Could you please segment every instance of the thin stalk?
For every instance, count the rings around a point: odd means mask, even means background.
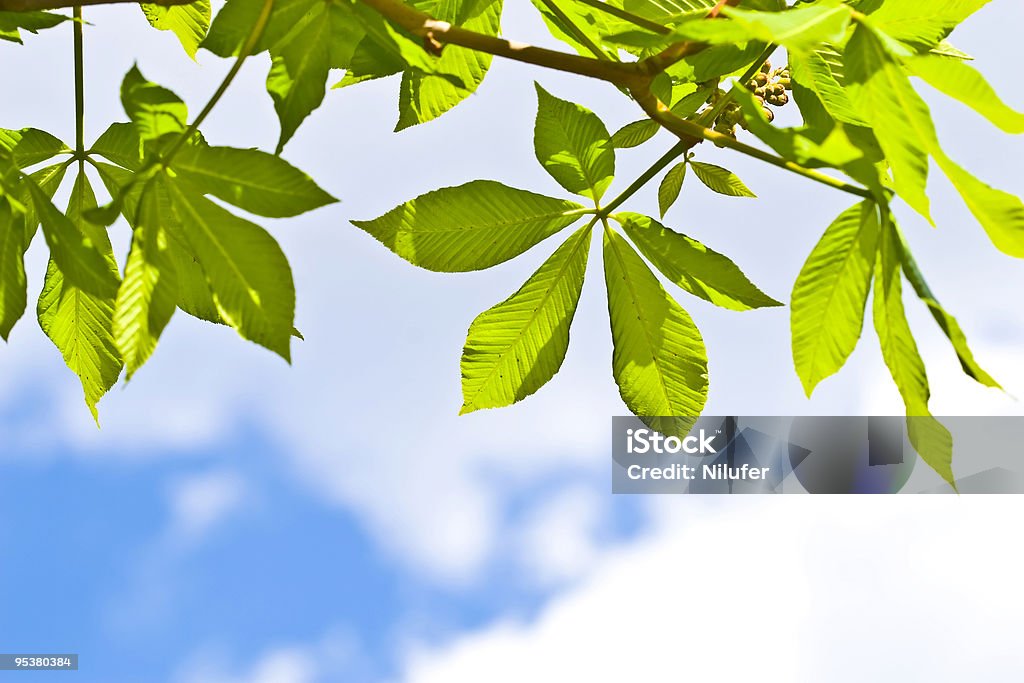
[[[683,155],[693,147],[696,143],[688,141],[679,141],[619,195],[612,200],[599,214],[603,216],[609,215],[672,163],[676,159]],[[740,78],[740,83],[745,82],[754,76],[760,69],[762,64],[770,58],[778,46],[769,45],[757,59]],[[705,125],[715,120],[732,97],[731,92],[723,97],[712,109],[697,117],[696,122]]]
[[[84,170],[85,145],[84,140],[84,65],[82,8],[79,4],[73,8],[74,79],[75,87],[76,143],[74,157],[78,160],[80,173]]]
[[[261,38],[268,22],[275,0],[265,0],[262,9],[246,41],[243,45],[235,62],[205,106],[191,124],[162,158],[163,163],[168,163],[187,141],[192,138],[202,124],[223,96],[241,69],[244,63]]]
[[[690,149],[690,143],[680,141],[670,149],[628,187],[603,208],[599,215],[605,217],[609,215],[638,191],[676,159]]]

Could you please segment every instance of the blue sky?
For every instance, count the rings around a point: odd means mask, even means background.
[[[176,316],[153,359],[126,388],[118,387],[99,404],[103,430],[94,427],[75,380],[30,318],[18,324],[0,364],[0,650],[76,651],[83,657],[79,674],[17,674],[17,680],[140,681],[200,683],[432,682],[633,676],[641,680],[751,680],[886,680],[910,660],[922,680],[1019,680],[1024,664],[1009,638],[1024,626],[1020,551],[1005,541],[1024,509],[1016,500],[678,500],[611,497],[607,463],[610,416],[624,412],[610,377],[610,346],[600,272],[590,271],[565,366],[553,382],[520,406],[459,417],[459,352],[471,318],[515,290],[554,247],[546,244],[492,271],[449,277],[414,269],[346,222],[370,217],[425,191],[482,177],[557,196],[560,191],[533,160],[534,78],[555,95],[585,103],[615,128],[640,116],[633,105],[607,87],[498,61],[478,94],[439,121],[393,135],[398,84],[388,80],[330,94],[284,153],[343,201],[340,205],[288,221],[265,221],[292,260],[298,291],[298,326],[304,334],[291,366],[224,330]],[[736,314],[678,294],[704,332],[711,353],[710,414],[897,413],[901,408],[868,331],[846,370],[805,399],[791,366],[785,310]],[[806,253],[849,199],[720,150],[701,148],[698,158],[732,167],[761,197],[756,206],[687,187],[667,222],[733,257],[769,294],[785,299]],[[934,183],[937,231],[902,213],[907,234],[941,301],[958,316],[983,363],[1017,396],[1024,396],[1024,320],[1014,296],[1024,288],[1021,265],[997,253],[942,179]],[[135,59],[146,76],[176,91],[198,110],[229,66],[205,52],[191,65],[168,36],[151,33],[135,7],[87,10],[87,138],[123,117],[117,98],[119,80]],[[3,127],[37,126],[69,139],[73,120],[69,30],[58,29],[30,39],[26,48],[0,45],[1,87],[20,96],[0,103]],[[1007,190],[1024,194],[1024,143],[996,132],[959,105],[935,104],[940,131],[952,156]],[[1020,404],[969,383],[922,305],[909,310],[931,373],[936,414],[1021,414]],[[1019,3],[997,0],[954,36],[1010,102],[1022,106],[1017,59],[999,63],[1016,45],[1024,11]],[[273,148],[278,124],[262,85],[267,64],[254,58],[205,128],[212,143]],[[616,189],[624,187],[672,142],[664,135],[646,149],[619,153]],[[506,35],[543,41],[533,10],[519,2],[505,10]],[[29,255],[30,292],[38,292],[46,253],[36,243]],[[656,187],[651,185],[626,208],[654,212]],[[728,647],[739,633],[747,649],[741,662]],[[123,255],[128,231],[120,224],[112,236]],[[873,642],[869,658],[848,648]]]

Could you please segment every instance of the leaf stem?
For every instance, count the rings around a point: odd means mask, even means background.
[[[649,182],[673,161],[694,146],[687,142],[679,141],[661,157],[628,187],[608,204],[603,209],[599,214],[604,219]]]
[[[260,13],[238,55],[235,62],[205,106],[191,124],[162,158],[163,163],[168,163],[187,141],[193,137],[201,125],[221,99],[261,38],[268,22],[275,0],[264,0],[263,6]]]
[[[75,91],[76,143],[73,157],[78,160],[80,173],[84,168],[85,147],[84,140],[84,63],[82,9],[81,5],[76,5],[73,10],[74,77]]]
[[[684,119],[674,114],[655,96],[648,90],[632,90],[634,97],[650,118],[658,122],[675,134],[685,143],[692,145],[695,138],[709,141],[720,147],[725,147],[836,189],[865,198],[873,198],[873,194],[867,189],[853,185],[813,169],[806,168],[796,163],[737,140],[728,135],[712,130],[696,122]]]
[[[689,140],[678,142],[601,211],[598,215],[607,216],[616,209],[649,182],[677,158],[683,155],[695,145],[696,141]],[[704,126],[714,121],[732,98],[731,90],[713,107],[696,118],[697,123]],[[745,82],[754,76],[777,49],[776,45],[769,45],[740,78],[740,83]]]

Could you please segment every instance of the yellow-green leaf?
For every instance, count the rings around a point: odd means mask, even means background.
[[[470,326],[462,356],[462,387],[464,402],[460,413],[510,405],[534,393],[555,375],[563,362],[569,343],[569,331],[578,303],[586,269],[591,230],[588,225],[575,233],[509,298],[479,315]]]
[[[803,266],[794,286],[791,302],[791,328],[794,365],[808,397],[822,380],[836,373],[844,364],[856,346],[862,331],[867,298],[875,265],[879,229],[876,205],[865,201],[845,211],[829,226]]]
[[[168,6],[156,4],[142,4],[141,9],[149,22],[155,29],[170,31],[175,35],[188,55],[194,59],[199,46],[209,30],[211,18],[211,6],[209,0],[196,0],[190,4]]]

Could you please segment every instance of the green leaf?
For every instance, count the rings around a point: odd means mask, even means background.
[[[21,44],[22,40],[19,29],[23,29],[35,34],[40,30],[51,28],[71,18],[67,16],[41,11],[0,11],[0,39]]]
[[[723,308],[739,311],[783,305],[765,294],[750,281],[733,261],[696,240],[665,227],[652,218],[634,213],[621,213],[612,216],[623,226],[626,233],[643,255],[663,274],[676,285],[690,293]]]
[[[727,196],[756,198],[756,196],[736,175],[724,168],[712,164],[690,161],[689,163],[694,173],[703,184],[713,191]]]
[[[364,33],[363,27],[355,17],[349,7],[336,3],[316,3],[301,24],[271,49],[273,60],[267,83],[267,89],[273,100],[281,125],[281,132],[277,147],[278,154],[294,134],[304,119],[322,103],[330,69],[346,67]]]
[[[842,41],[852,16],[850,7],[837,1],[823,0],[813,5],[799,7],[779,12],[765,12],[725,6],[721,10],[728,20],[707,21],[702,14],[680,24],[674,29],[672,40],[686,39],[714,45],[728,45],[755,42],[778,44],[794,52],[809,51],[825,43],[836,43]]]
[[[599,200],[612,182],[615,169],[614,150],[606,127],[594,113],[584,107],[555,97],[546,92],[539,84],[535,84],[538,96],[538,109],[534,133],[534,146],[537,159],[559,184],[568,191]]]
[[[155,183],[149,186],[149,191],[157,197],[163,221],[171,238],[167,243],[167,251],[177,277],[177,305],[184,312],[200,319],[219,324],[228,324],[221,318],[209,286],[207,276],[186,244],[186,237],[171,207],[171,201],[163,183]],[[133,229],[137,226],[138,209],[142,188],[139,184],[132,184],[133,176],[129,171],[108,164],[97,163],[96,167],[105,186],[112,196],[123,196],[121,212]]]
[[[922,52],[929,50],[937,46],[960,24],[972,14],[987,4],[991,0],[909,0],[895,1],[889,0],[869,16],[870,24],[890,38],[903,42]]]
[[[168,246],[168,252],[176,273],[178,282],[177,307],[187,314],[199,319],[216,324],[229,325],[221,315],[210,288],[209,279],[202,267],[193,255],[177,239],[172,239]]]
[[[745,89],[734,89],[734,96],[742,107],[747,129],[785,158],[809,168],[831,167],[842,169],[856,179],[881,193],[877,170],[870,166],[875,180],[861,178],[857,171],[866,161],[870,164],[883,158],[882,153],[870,132],[865,129],[830,123],[825,127],[807,126],[800,128],[784,128],[771,125],[764,116],[761,105],[755,101],[753,94]],[[856,138],[856,145],[851,136],[856,130],[864,133]]]
[[[927,105],[914,90],[900,65],[886,52],[883,43],[861,24],[855,32],[847,48],[847,73],[850,91],[856,106],[874,125],[874,131],[893,169],[896,191],[912,206],[928,218],[928,199],[924,193],[928,170],[928,156],[932,156],[956,188],[997,247],[1009,255],[1024,259],[1024,204],[1017,197],[993,188],[976,178],[950,159],[941,149]]]
[[[687,163],[688,162],[684,161],[679,163],[669,170],[663,179],[659,187],[658,193],[659,209],[660,215],[663,219],[669,209],[676,201],[680,192],[685,178]]]
[[[465,87],[456,76],[446,73],[440,66],[440,60],[436,55],[425,50],[422,39],[399,29],[384,19],[380,13],[363,3],[356,3],[354,9],[366,32],[366,40],[375,44],[374,51],[385,56],[388,62],[402,62],[403,69],[410,68],[425,73],[440,75],[449,78],[456,86]]]
[[[24,266],[24,254],[27,248],[26,242],[25,213],[15,210],[5,198],[0,197],[0,334],[6,342],[14,325],[22,316],[26,307],[26,278]]]
[[[190,4],[182,5],[166,6],[157,4],[142,4],[141,9],[149,22],[155,29],[170,31],[175,35],[188,55],[194,60],[199,46],[206,35],[210,26],[211,16],[210,0],[196,0]]]
[[[563,362],[569,343],[569,331],[578,303],[584,278],[592,228],[587,226],[575,233],[509,298],[479,315],[470,326],[461,360],[463,404],[460,414],[486,408],[508,406],[534,393],[555,375]]]
[[[46,192],[32,178],[27,178],[26,182],[55,266],[71,286],[102,299],[113,298],[119,285],[119,278],[116,266],[109,254],[110,250],[109,239],[104,229],[80,218],[77,225],[54,206]],[[96,204],[87,180],[78,180],[76,185],[81,196],[74,205],[84,211]]]
[[[699,84],[733,74],[745,69],[763,53],[766,43],[758,42],[748,42],[750,43],[717,45],[686,58],[669,68],[666,72],[677,81]]]
[[[985,79],[977,70],[959,59],[934,55],[926,55],[909,60],[906,65],[910,72],[941,92],[960,101],[970,107],[1005,132],[1012,134],[1024,134],[1024,114],[1014,110],[1004,103]]]
[[[297,215],[338,201],[317,186],[311,178],[279,157],[254,149],[241,149],[200,145],[182,147],[173,160],[172,167],[180,176],[193,184],[204,193],[209,193],[248,212],[267,217],[288,217]]]
[[[159,337],[175,310],[177,298],[177,274],[169,252],[171,239],[165,223],[166,217],[153,182],[142,191],[131,247],[125,267],[124,277],[116,298],[112,326],[115,342],[124,361],[128,380],[146,362],[155,349]]]
[[[14,162],[19,168],[25,168],[47,160],[59,154],[70,153],[71,149],[56,137],[44,131],[32,128],[27,128],[19,130],[9,130],[0,128],[0,151],[6,151]]]
[[[612,147],[617,148],[632,148],[640,145],[654,137],[660,129],[660,125],[656,122],[650,119],[643,119],[625,125],[612,135],[611,140]]]
[[[879,231],[876,205],[871,202],[864,202],[845,211],[829,226],[803,266],[794,286],[791,302],[791,325],[793,357],[796,370],[808,397],[822,380],[836,373],[844,364],[856,346],[862,331],[867,298],[875,265]]]
[[[860,115],[872,124],[873,131],[892,169],[895,191],[915,210],[931,222],[930,203],[925,192],[929,168],[929,153],[939,145],[928,107],[914,89],[902,68],[887,52],[883,43],[872,31],[862,24],[857,27],[845,51],[847,87],[853,103]]]
[[[475,91],[483,81],[491,62],[491,55],[449,44],[444,49],[438,62],[438,70],[457,77],[463,84],[460,88],[447,78],[411,70],[404,72],[400,88],[399,115],[396,131],[437,118],[458,104]],[[498,36],[503,0],[421,0],[411,4],[438,20],[447,21],[464,29],[491,36]]]
[[[121,100],[126,112],[133,123],[140,139],[144,142],[153,141],[169,133],[182,133],[186,130],[188,111],[186,105],[173,92],[146,80],[135,65],[124,77],[121,89]]]
[[[0,196],[0,335],[6,342],[15,323],[23,316],[27,303],[27,286],[24,257],[38,226],[38,218],[29,195],[23,201],[24,210],[16,210],[5,197]],[[46,196],[53,197],[68,166],[61,164],[42,169],[31,175],[32,181],[38,184]]]
[[[974,57],[958,48],[947,41],[943,40],[935,47],[930,50],[930,53],[941,56],[950,57],[966,61],[973,61]]]
[[[44,230],[47,224],[47,213],[51,210],[65,220],[70,228],[95,244],[95,250],[109,279],[114,283],[114,289],[108,292],[90,292],[76,286],[53,252],[36,309],[40,327],[60,351],[67,365],[80,378],[86,402],[98,424],[97,402],[117,382],[122,366],[112,331],[112,322],[118,274],[111,247],[104,230],[83,220],[82,212],[96,205],[95,197],[86,175],[81,174],[76,179],[66,217],[54,209],[47,198],[45,202],[49,209],[41,208]],[[35,195],[37,207],[40,198]]]
[[[478,180],[456,187],[439,189],[409,201],[370,221],[351,221],[354,225],[367,232],[396,254],[417,266],[440,272],[462,272],[486,269],[515,257],[574,222],[588,210],[575,203],[505,186],[493,181]]]
[[[988,234],[994,245],[1005,253],[1016,258],[1024,258],[1024,204],[1018,197],[990,186],[977,178],[954,162],[938,148],[934,154],[938,164],[961,195],[966,205]]]
[[[828,63],[820,53],[812,52],[803,55],[791,54],[789,62],[794,89],[799,105],[802,87],[813,93],[827,113],[835,120],[853,125],[862,126],[869,124],[857,113],[846,92],[835,77]]]
[[[128,123],[112,123],[93,145],[90,152],[101,156],[127,169],[138,170],[143,164],[143,149],[142,142],[133,125]]]
[[[207,199],[173,182],[165,181],[174,211],[188,245],[205,274],[221,317],[245,338],[261,345],[290,361],[290,341],[293,327],[295,292],[289,264],[276,241],[262,228],[236,216]]]
[[[629,409],[657,429],[664,428],[666,422],[655,418],[695,417],[700,415],[706,402],[708,384],[706,351],[699,331],[686,311],[668,295],[640,257],[617,233],[606,229],[604,235],[604,262],[610,320],[613,340],[613,374],[623,400]]]
[[[924,460],[949,483],[955,486],[955,479],[952,470],[952,440],[947,430],[931,416],[928,407],[930,392],[925,367],[906,318],[903,305],[900,249],[894,227],[887,220],[881,234],[876,269],[874,299],[874,322],[884,360],[903,399],[907,410],[909,436],[912,444]]]
[[[995,388],[1002,388],[996,380],[977,363],[969,346],[965,335],[956,319],[945,310],[935,297],[915,261],[903,235],[896,229],[899,240],[900,256],[903,272],[919,297],[928,307],[931,314],[952,344],[965,373],[983,385]]]
[[[228,0],[216,15],[208,32],[200,46],[222,57],[238,56],[248,39],[266,4],[266,0]],[[252,54],[258,54],[294,36],[297,28],[300,32],[310,14],[322,4],[322,0],[273,0],[271,12],[261,36],[252,50]]]
[[[548,30],[553,37],[569,45],[581,55],[588,57],[595,57],[592,47],[597,47],[609,60],[618,60],[618,55],[616,51],[604,45],[604,37],[610,30],[607,15],[576,2],[561,1],[556,5],[561,12],[555,12],[550,5],[539,0],[530,0],[541,16]],[[575,27],[587,37],[585,43],[572,28]]]
[[[911,444],[924,461],[942,477],[956,492],[957,488],[952,468],[953,450],[953,439],[948,429],[938,420],[933,415],[908,415],[907,419],[908,435]]]

